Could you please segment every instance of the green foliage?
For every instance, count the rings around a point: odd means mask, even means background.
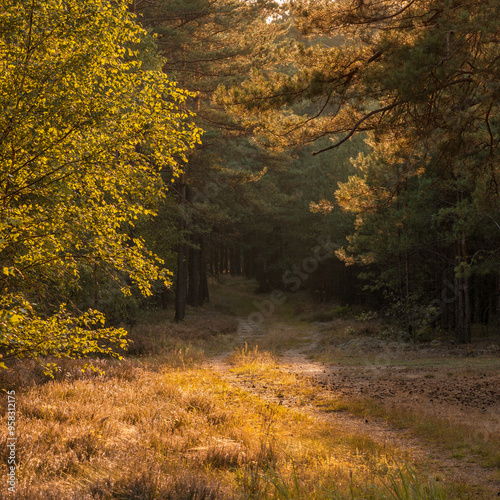
[[[20,295],[9,295],[2,297],[0,305],[3,309],[0,315],[0,355],[2,359],[7,360],[14,358],[36,358],[51,356],[58,358],[79,358],[97,354],[109,355],[122,359],[116,351],[125,349],[128,345],[125,329],[105,328],[105,317],[93,309],[76,317],[68,311],[65,304],[61,305],[56,313],[45,319],[37,314],[32,304],[27,301]],[[50,375],[57,366],[53,363],[47,363],[45,368]]]
[[[214,94],[219,86],[237,86],[256,68],[267,67],[277,61],[272,52],[287,27],[281,24],[267,22],[281,9],[277,2],[266,0],[243,2],[236,0],[188,0],[155,0],[137,7],[138,20],[155,33],[162,53],[166,58],[165,71],[185,88],[197,93],[186,100],[186,107],[196,113],[196,122],[204,131],[203,147],[198,148],[189,155],[189,163],[182,178],[175,183],[169,200],[165,200],[165,206],[171,207],[174,201],[179,204],[179,208],[170,211],[162,210],[159,218],[147,230],[155,249],[166,260],[171,259],[173,253],[181,253],[180,263],[187,262],[186,266],[180,265],[175,277],[177,287],[176,308],[181,317],[181,297],[187,296],[183,288],[188,289],[187,299],[191,305],[197,305],[207,298],[205,288],[195,285],[199,279],[203,281],[208,263],[215,260],[214,254],[238,248],[239,253],[249,233],[243,227],[248,223],[254,225],[260,207],[272,208],[272,198],[275,192],[257,193],[256,185],[281,159],[264,151],[249,138],[251,131],[242,126],[240,120],[214,101]],[[176,236],[169,241],[155,228],[172,225],[173,216],[178,229]],[[268,234],[267,225],[259,234]]]
[[[429,336],[431,323],[439,316],[440,312],[436,305],[427,303],[421,292],[413,292],[401,298],[393,296],[388,298],[389,306],[386,312],[387,317],[399,328],[399,336],[402,340],[421,341],[430,340]]]
[[[359,2],[348,0],[342,2],[295,0],[288,3],[290,15],[300,36],[286,57],[287,68],[276,66],[273,71],[256,72],[244,84],[221,93],[220,98],[254,128],[257,140],[275,150],[327,136],[334,142],[319,148],[316,153],[334,150],[359,132],[369,132],[367,153],[354,160],[356,173],[340,184],[336,192],[337,203],[347,212],[356,216],[355,228],[337,255],[347,263],[368,266],[371,290],[390,289],[398,300],[412,301],[411,294],[418,289],[426,289],[418,307],[425,309],[433,299],[439,299],[448,280],[457,280],[453,296],[445,308],[455,307],[456,325],[446,324],[456,329],[460,342],[470,339],[471,295],[486,295],[486,275],[498,276],[498,249],[499,101],[498,1],[482,2],[415,1],[403,3],[393,0]],[[321,212],[332,210],[332,204],[322,201],[312,207]],[[486,301],[479,308],[491,310],[498,309]],[[331,43],[323,43],[324,37],[330,37]]]
[[[160,170],[172,179],[179,175],[180,163],[186,160],[186,151],[200,141],[200,130],[190,122],[190,114],[181,108],[189,94],[181,90],[157,68],[159,60],[152,49],[151,39],[134,21],[125,1],[36,1],[29,3],[10,0],[2,3],[0,46],[0,258],[4,271],[1,284],[4,296],[23,294],[25,300],[47,317],[43,320],[32,311],[22,323],[44,324],[42,337],[27,336],[22,350],[13,336],[12,354],[27,355],[32,352],[48,353],[53,350],[50,338],[59,338],[59,325],[67,332],[71,321],[57,305],[78,282],[83,263],[113,273],[123,273],[131,282],[122,287],[126,294],[134,283],[145,294],[149,294],[152,281],[159,280],[169,284],[168,272],[159,268],[162,263],[146,248],[142,236],[132,234],[135,224],[154,215],[158,203],[165,194]],[[61,343],[69,355],[90,352],[91,320],[85,316],[72,325],[78,335],[66,335],[68,340]],[[102,335],[112,338],[112,331],[102,330]],[[117,339],[121,338],[121,330],[116,330]]]

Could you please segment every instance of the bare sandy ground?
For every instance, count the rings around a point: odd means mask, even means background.
[[[438,362],[450,351],[439,348],[426,352],[409,350],[405,355],[418,360],[427,357],[432,360],[427,366],[393,366],[394,356],[386,345],[354,346],[354,352],[365,354],[351,364],[330,362],[326,363],[310,360],[309,352],[317,351],[321,336],[313,330],[309,343],[300,348],[283,349],[279,356],[279,368],[310,380],[317,388],[318,402],[326,397],[366,399],[374,400],[384,407],[395,409],[418,410],[422,414],[448,420],[452,425],[460,423],[470,426],[479,439],[489,440],[500,433],[500,377],[497,370],[475,368],[468,369],[466,363]],[[301,403],[300,408],[320,420],[330,422],[348,432],[368,436],[382,444],[386,443],[401,450],[409,456],[426,464],[436,479],[472,485],[475,491],[471,499],[492,499],[500,496],[500,478],[496,469],[482,466],[476,457],[469,456],[457,457],[436,442],[419,439],[408,430],[395,428],[385,421],[356,416],[346,411],[326,411],[313,401],[305,407]],[[234,384],[270,401],[290,407],[300,407],[294,396],[277,393],[274,387],[246,376],[232,373],[226,361],[227,353],[210,359],[211,366]],[[248,328],[239,332],[241,342],[255,343],[266,336],[265,331]],[[457,356],[468,356],[468,352],[458,352]]]

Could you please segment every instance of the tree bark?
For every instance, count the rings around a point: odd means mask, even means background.
[[[224,273],[225,269],[224,264],[224,249],[220,244],[218,249],[219,251],[219,270],[220,274]]]
[[[208,283],[207,272],[207,249],[206,244],[203,238],[201,238],[200,243],[200,255],[199,278],[199,297],[202,305],[205,301],[210,302]]]
[[[187,288],[188,270],[187,263],[188,255],[187,246],[184,240],[184,235],[187,225],[187,220],[185,215],[183,212],[186,202],[186,190],[185,173],[182,173],[180,177],[178,202],[181,208],[181,214],[179,222],[179,229],[181,240],[178,247],[177,270],[176,292],[175,303],[175,321],[181,321],[184,319],[187,302]]]
[[[198,308],[201,304],[199,292],[200,261],[200,250],[192,246],[189,250],[189,275],[188,282],[189,286],[188,293],[188,304]],[[193,235],[191,239],[193,245],[199,245],[199,239],[198,235]]]
[[[498,331],[498,335],[500,339],[500,273],[497,277],[497,315]]]
[[[460,343],[469,343],[471,340],[471,329],[470,320],[471,316],[470,299],[470,291],[468,271],[465,267],[461,272],[461,275],[455,277],[455,286],[458,299],[456,302],[456,331],[457,341]],[[460,241],[457,242],[457,251],[460,262],[466,265],[468,260],[467,253],[467,241],[465,235],[463,235]]]
[[[225,247],[223,251],[223,256],[224,261],[223,266],[224,272],[227,273],[229,272],[229,251],[227,247]]]

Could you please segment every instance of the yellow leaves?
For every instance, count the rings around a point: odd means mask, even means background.
[[[11,267],[3,267],[2,271],[5,276],[15,276],[15,269]]]
[[[130,223],[153,216],[164,189],[159,169],[169,168],[174,178],[180,174],[179,158],[185,158],[188,150],[201,141],[202,130],[190,123],[191,115],[179,107],[191,94],[180,89],[161,71],[143,71],[137,46],[145,32],[134,23],[125,0],[76,0],[36,2],[36,13],[31,12],[32,3],[7,0],[0,11],[0,72],[0,129],[6,134],[0,145],[0,175],[3,200],[0,227],[0,249],[8,249],[8,259],[2,269],[2,280],[13,289],[21,289],[31,281],[48,282],[77,281],[81,263],[95,262],[113,272],[126,273],[144,294],[151,294],[151,282],[158,279],[170,284],[169,274],[158,269],[161,264],[147,249],[142,238],[129,238]],[[123,332],[104,328],[104,317],[93,312],[76,319],[63,308],[48,318],[39,318],[21,295],[3,299],[0,322],[9,329],[10,338],[2,340],[0,347],[18,355],[41,355],[70,356],[101,352],[97,339],[117,340]],[[29,280],[13,280],[17,269],[23,269]],[[34,20],[31,41],[27,38],[30,19]],[[130,287],[122,287],[123,294],[131,294]]]
[[[3,106],[2,110],[18,108],[14,129],[11,133],[11,144],[6,140],[0,147],[3,172],[16,172],[9,184],[19,186],[18,193],[26,199],[32,196],[46,200],[46,211],[39,209],[38,216],[51,221],[54,232],[71,233],[71,229],[59,223],[50,213],[51,200],[56,205],[77,204],[83,219],[92,220],[97,235],[109,235],[110,229],[118,225],[106,223],[113,219],[120,224],[129,218],[136,221],[139,214],[152,212],[145,205],[159,198],[161,180],[143,153],[138,153],[136,148],[141,142],[141,149],[153,157],[158,168],[169,166],[175,176],[179,167],[176,159],[201,140],[201,131],[187,123],[187,115],[179,110],[177,103],[184,101],[189,94],[179,89],[162,73],[139,70],[138,51],[131,45],[139,42],[145,31],[131,22],[126,2],[80,1],[69,0],[63,5],[55,0],[48,0],[37,13],[37,27],[47,35],[30,53],[28,66],[11,65],[11,69],[18,74],[0,74],[0,92],[12,105]],[[29,49],[23,44],[25,30],[8,32],[9,40],[19,39],[19,44],[0,43],[10,53],[5,55],[6,59],[23,60],[28,56],[21,51]],[[87,185],[94,185],[96,190],[104,190],[106,197],[106,207],[89,204]],[[15,7],[15,14],[23,23],[29,18],[30,4]],[[21,210],[21,215],[35,225],[37,215],[34,210]],[[5,244],[12,243],[15,237],[12,231],[4,239]],[[61,196],[60,188],[79,193]],[[14,6],[7,4],[4,17],[13,12]],[[61,176],[66,186],[53,182]],[[0,121],[7,121],[11,118],[0,113]],[[23,81],[24,89],[20,89],[13,83]],[[121,56],[126,53],[132,60],[124,61]],[[109,171],[116,176],[108,181]],[[131,212],[127,205],[138,207]],[[79,16],[80,21],[73,20],[72,15]],[[94,177],[102,180],[97,186]],[[77,241],[77,249],[84,247]],[[10,202],[18,201],[13,195]]]
[[[114,349],[127,347],[126,332],[122,329],[105,328],[104,316],[99,312],[90,310],[78,317],[73,316],[67,312],[65,305],[61,305],[58,312],[45,319],[35,314],[31,305],[22,295],[1,297],[0,304],[4,309],[0,312],[0,321],[4,322],[0,337],[0,347],[5,354],[3,359],[13,357],[29,357],[37,359],[42,356],[53,356],[57,358],[77,358],[94,353],[106,354],[116,357],[120,356]],[[48,377],[59,369],[56,363],[45,365]],[[7,330],[9,335],[4,335]],[[11,320],[16,317],[16,321]]]
[[[4,311],[0,311],[0,323],[4,322],[4,326],[8,326],[17,325],[24,319],[23,315],[14,312],[3,310]]]

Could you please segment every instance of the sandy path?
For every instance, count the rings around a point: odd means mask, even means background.
[[[254,379],[232,373],[226,359],[229,353],[223,353],[208,360],[211,367],[231,383],[268,401],[299,409],[324,422],[330,422],[344,432],[369,437],[383,446],[386,444],[400,450],[407,456],[414,460],[425,463],[435,478],[449,482],[457,482],[473,486],[474,493],[471,499],[490,499],[497,498],[500,491],[500,479],[493,468],[482,467],[472,460],[452,458],[449,452],[432,443],[424,442],[411,435],[410,431],[395,428],[385,422],[361,418],[345,411],[325,412],[313,402],[305,406],[300,405],[293,397],[288,398],[284,395],[277,396],[275,391],[263,383],[257,383]],[[300,347],[281,351],[279,362],[280,369],[293,373],[300,377],[304,377],[313,382],[317,388],[318,402],[327,397],[339,395],[345,397],[352,395],[371,397],[378,391],[377,385],[363,379],[359,374],[359,368],[356,372],[350,367],[329,367],[309,359]],[[238,332],[241,343],[256,341],[264,336],[265,332],[254,327],[243,325]],[[381,379],[377,370],[372,370],[372,377]],[[362,391],[362,387],[371,387],[371,391]],[[497,402],[493,397],[491,401],[493,408]],[[311,343],[315,343],[316,339],[312,334]],[[386,382],[385,389],[390,391]],[[350,383],[344,383],[348,378]],[[405,404],[404,398],[400,403]]]

